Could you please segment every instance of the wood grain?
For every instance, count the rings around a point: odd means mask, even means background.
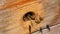
[[[60,13],[59,9],[60,5],[59,7],[59,2],[58,1],[60,0],[51,0],[47,1],[49,0],[44,0],[44,1],[40,3],[36,0],[17,0],[17,2],[11,2],[9,3],[10,0],[9,0],[5,2],[7,2],[7,3],[3,5],[0,6],[0,33],[5,34],[29,34],[28,26],[31,25],[32,28],[31,32],[33,32],[39,30],[40,27],[45,28],[46,28],[46,25],[52,26],[56,24],[59,24],[60,22]],[[23,18],[24,14],[28,13],[29,12],[31,11],[34,12],[37,19],[39,19],[39,17],[42,17],[44,19],[40,22],[42,23],[36,24],[34,20],[29,21],[25,21],[27,22],[23,21]],[[32,21],[33,25],[32,27],[31,22]]]

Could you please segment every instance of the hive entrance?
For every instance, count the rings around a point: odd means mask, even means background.
[[[34,20],[35,19],[34,15],[35,17],[35,13],[33,12],[27,12],[23,17],[23,21]]]

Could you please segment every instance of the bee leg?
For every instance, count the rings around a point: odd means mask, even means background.
[[[32,20],[31,22],[32,27],[33,25]]]
[[[50,29],[49,25],[46,25],[46,27],[50,32]]]
[[[31,34],[31,26],[29,24],[29,34]]]
[[[42,28],[40,28],[40,30],[41,34],[43,34]]]

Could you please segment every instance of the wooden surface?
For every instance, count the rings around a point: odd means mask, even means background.
[[[8,1],[4,0],[6,1],[1,0],[0,2],[4,2],[2,3],[4,4],[0,3],[0,33],[5,34],[29,34],[29,30],[28,29],[29,25],[31,25],[31,21],[25,21],[27,22],[23,21],[23,18],[22,18],[24,15],[25,14],[30,11],[31,11],[35,13],[37,19],[41,16],[43,19],[41,23],[37,24],[33,21],[35,20],[32,20],[33,25],[32,30],[32,32],[39,30],[40,27],[45,28],[46,28],[46,25],[53,26],[51,25],[59,24],[60,22],[60,17],[59,4],[58,0],[51,0],[47,1],[49,0],[44,0],[44,1],[40,3],[40,1],[35,0],[37,1],[33,0],[14,0],[16,1],[12,0],[13,1],[9,0],[6,0]],[[5,2],[5,5],[4,3]]]
[[[43,34],[60,34],[60,24],[58,24],[49,28],[52,30],[49,31],[48,29],[44,29],[43,32]],[[41,32],[39,31],[36,32],[32,34],[41,34]]]
[[[12,6],[23,5],[30,2],[33,2],[35,0],[27,0],[29,1],[25,0],[1,0],[0,3],[0,10],[8,8],[11,8]]]

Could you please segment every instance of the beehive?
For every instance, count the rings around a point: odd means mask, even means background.
[[[1,2],[0,5],[0,32],[4,34],[29,34],[29,24],[32,28],[31,27],[31,32],[33,32],[39,30],[40,27],[45,28],[46,28],[46,25],[49,25],[50,26],[58,24],[60,21],[60,17],[59,4],[59,0],[48,0],[50,1],[46,0],[40,0],[42,1],[36,0],[4,0],[6,1],[2,0],[0,2]],[[34,20],[30,20],[25,21],[23,20],[23,16],[27,13],[29,12],[33,12],[36,17],[35,18],[39,19],[39,17],[42,17],[43,19],[39,24],[35,23],[35,21]],[[31,21],[32,21],[33,26],[31,25]]]

